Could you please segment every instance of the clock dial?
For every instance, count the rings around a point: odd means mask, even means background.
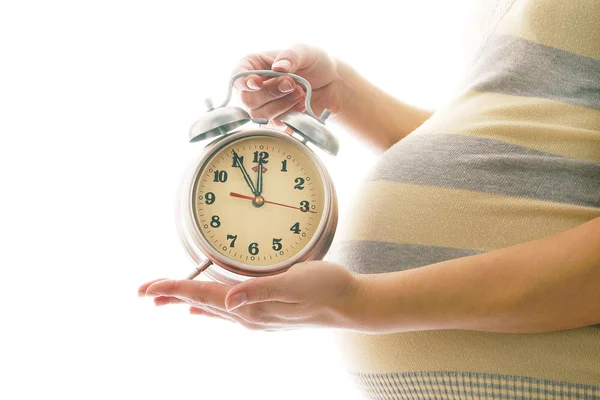
[[[283,262],[299,253],[308,243],[316,231],[323,216],[325,197],[324,183],[318,168],[309,157],[300,143],[296,144],[275,137],[258,135],[241,139],[228,144],[208,159],[200,171],[194,186],[193,201],[194,217],[200,231],[208,243],[221,254],[235,261],[254,266],[269,266]]]

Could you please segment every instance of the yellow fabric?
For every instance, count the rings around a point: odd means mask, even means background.
[[[515,197],[447,188],[407,184],[383,181],[366,182],[361,191],[360,209],[369,210],[369,217],[380,223],[363,223],[362,213],[355,213],[349,217],[347,224],[352,228],[340,234],[342,240],[365,240],[406,243],[468,249],[493,250],[549,236],[574,227],[600,216],[600,209]]]
[[[588,108],[570,105],[547,99],[515,96],[498,93],[484,93],[473,90],[467,90],[449,104],[446,112],[439,112],[426,122],[420,131],[429,131],[434,134],[438,128],[441,133],[486,137],[553,154],[589,161],[600,162],[600,111]]]
[[[483,373],[500,373],[508,375],[531,376],[545,379],[583,383],[598,384],[600,377],[600,331],[596,327],[570,330],[532,334],[506,334],[486,332],[455,330],[412,332],[397,334],[375,335],[335,332],[341,347],[345,349],[346,360],[355,370],[371,373],[381,373],[419,371],[475,371]]]
[[[518,36],[548,46],[568,51],[572,53],[600,60],[600,31],[597,27],[600,23],[600,16],[598,12],[598,0],[578,0],[574,1],[556,0],[545,0],[543,1],[517,1],[509,12],[498,26],[496,33]]]
[[[378,375],[412,372],[444,371],[449,374],[480,373],[552,380],[561,383],[596,385],[586,389],[587,394],[600,396],[600,328],[582,327],[570,330],[533,334],[510,334],[453,330],[413,332],[384,335],[369,335],[339,330],[336,335],[351,372],[357,374],[359,382],[373,398],[416,398],[398,394],[402,387],[413,387],[406,377]],[[350,215],[344,232],[338,234],[338,240],[401,243],[489,251],[548,236],[563,231],[600,216],[598,208],[438,186],[419,185],[392,181],[380,180],[366,183],[360,190],[361,195],[352,209],[365,211]],[[412,135],[458,135],[495,140],[562,157],[596,163],[600,162],[600,111],[591,107],[576,106],[556,99],[477,91],[471,88],[463,91]],[[518,0],[497,27],[496,34],[511,35],[580,56],[600,59],[600,0],[561,1],[557,0]],[[510,389],[511,379],[500,378],[501,386],[495,394],[506,394],[507,398],[537,398],[535,383],[529,384],[525,393]],[[455,388],[468,383],[452,382],[445,389]],[[557,391],[547,398],[561,398]]]

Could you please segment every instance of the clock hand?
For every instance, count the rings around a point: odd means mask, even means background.
[[[259,196],[253,197],[240,194],[234,192],[230,192],[230,196],[245,199],[251,200],[255,200],[258,197],[262,197],[263,196]],[[279,203],[265,200],[263,198],[263,202],[266,203],[280,206],[294,209],[302,211],[301,209],[300,207],[296,207]],[[304,212],[316,213],[318,212],[314,211],[309,210],[307,211],[303,211]]]
[[[257,179],[256,196],[260,196],[262,192],[262,159],[260,159],[258,166],[258,175]]]
[[[232,152],[234,156],[234,158],[237,162],[237,166],[239,167],[242,172],[244,179],[246,182],[252,193],[256,195],[256,190],[253,183],[242,162],[241,159],[236,152],[232,148]]]
[[[230,196],[244,199],[253,200],[254,200],[254,197],[244,195],[233,192],[230,192]]]

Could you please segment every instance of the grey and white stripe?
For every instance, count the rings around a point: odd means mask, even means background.
[[[517,196],[561,203],[591,207],[600,207],[600,163],[574,159],[547,153],[489,138],[463,135],[445,134],[411,134],[393,147],[383,155],[368,179],[372,181],[382,180],[404,183],[446,187],[481,192]]]
[[[489,40],[475,64],[468,80],[472,89],[479,91],[501,93],[518,96],[545,98],[569,104],[600,110],[600,61],[598,60],[526,40],[526,39],[509,35],[493,35]]]

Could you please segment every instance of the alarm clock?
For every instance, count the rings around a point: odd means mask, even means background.
[[[303,261],[323,259],[330,247],[337,227],[338,209],[335,188],[325,166],[312,147],[322,150],[333,156],[337,155],[340,143],[324,124],[330,113],[325,109],[319,118],[313,113],[310,104],[312,90],[308,81],[294,74],[263,70],[238,73],[232,76],[225,101],[216,108],[210,99],[205,100],[207,111],[190,127],[189,138],[191,143],[213,139],[202,151],[199,157],[190,164],[180,186],[177,204],[177,230],[183,245],[195,265],[195,270],[186,278],[193,279],[202,272],[214,281],[233,286],[250,278],[278,274]],[[289,112],[280,119],[291,133],[265,126],[267,119],[252,119],[246,111],[237,107],[228,107],[235,80],[251,74],[266,76],[289,76],[306,88],[305,113]]]

